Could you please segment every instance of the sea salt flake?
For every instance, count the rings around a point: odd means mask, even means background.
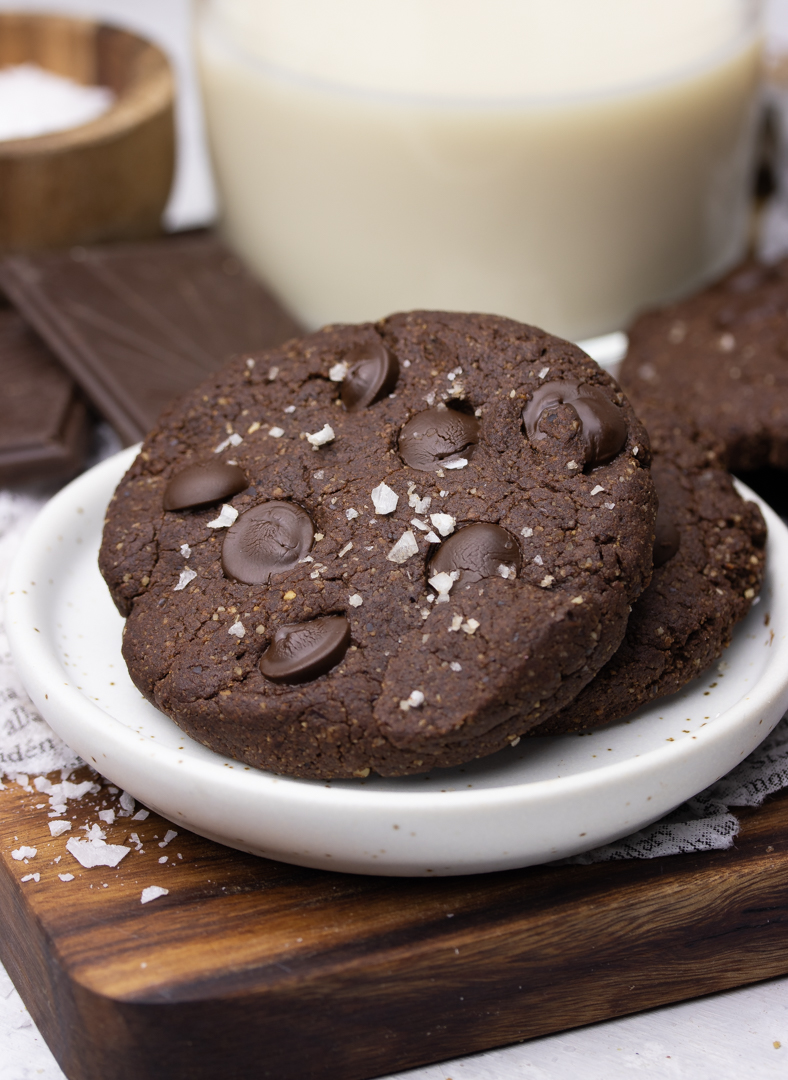
[[[144,808],[140,808],[132,817],[131,820],[138,821],[144,821],[150,815],[150,811]]]
[[[450,669],[455,672],[460,672],[462,669],[461,663],[454,661],[449,664]]]
[[[269,381],[273,381],[277,378],[280,369],[276,366],[273,366],[269,369],[268,376]]]
[[[549,588],[553,584],[555,579],[552,575],[546,575],[539,583],[542,588]]]
[[[110,108],[115,100],[115,94],[107,87],[95,85],[83,85],[65,76],[49,71],[34,63],[23,63],[5,67],[0,73],[0,140],[35,137],[76,127],[96,119]]]
[[[245,629],[241,621],[239,620],[228,628],[228,634],[239,639],[243,638],[245,635]]]
[[[616,504],[612,502],[604,502],[604,507],[610,510],[614,509]]]
[[[82,839],[72,836],[66,843],[66,847],[70,854],[85,868],[94,868],[98,866],[116,867],[124,857],[130,852],[131,848],[124,845],[114,845],[108,844],[103,840]]]
[[[516,578],[516,571],[513,566],[504,564],[499,564],[497,568],[497,572],[503,579],[512,579]]]
[[[459,631],[463,621],[462,615],[455,614],[453,615],[451,624],[449,627],[449,632],[454,632]]]
[[[178,836],[178,832],[171,829],[166,831],[164,838],[158,845],[161,849],[165,847],[174,839]]]
[[[268,434],[274,438],[281,438],[285,433],[283,428],[277,426],[273,426],[269,428]]]
[[[166,855],[162,856],[158,859],[159,864],[163,864],[167,863],[168,859],[169,858]]]
[[[114,809],[105,809],[98,812],[99,819],[110,825],[114,823],[116,814]]]
[[[417,528],[422,532],[426,532],[430,531],[427,523],[423,521],[418,518],[414,518],[410,520],[410,524]]]
[[[345,515],[348,521],[352,520],[359,517],[359,512],[352,508],[345,509]]]
[[[571,603],[576,605],[580,605],[584,603],[584,600],[582,596],[577,596],[571,599]]]
[[[346,377],[348,369],[348,365],[345,361],[341,361],[332,366],[329,371],[329,380],[336,382],[342,382]]]
[[[81,826],[81,828],[86,831],[88,840],[102,840],[106,839],[106,833],[98,824],[94,823],[95,824]]]
[[[577,462],[571,459],[566,465],[567,469],[572,470],[576,470],[580,467]]]
[[[413,556],[418,554],[418,545],[413,531],[407,530],[399,539],[386,556],[388,560],[399,564],[403,563]]]
[[[17,861],[21,861],[33,858],[37,855],[37,848],[23,845],[19,848],[12,851],[12,858]]]
[[[461,628],[466,634],[473,635],[480,625],[478,621],[473,618],[469,618],[462,626]]]
[[[349,604],[353,607],[360,607],[363,603],[363,599],[360,594],[356,593],[350,596],[348,600]]]
[[[440,538],[436,535],[434,531],[430,530],[430,531],[426,533],[426,540],[431,543],[435,544],[440,543]]]
[[[58,873],[58,877],[62,882],[67,882],[74,880],[74,875],[70,873]]]
[[[527,538],[533,536],[533,528],[527,526],[521,529],[521,535]]]
[[[591,491],[590,494],[592,496],[601,493],[605,491],[604,487],[600,485],[596,485]]]
[[[415,510],[417,514],[425,514],[431,504],[431,496],[426,496],[421,499],[415,491],[415,484],[411,483],[408,488],[408,502],[410,507]]]
[[[173,591],[181,591],[185,589],[189,583],[197,577],[197,573],[192,569],[188,568],[180,572],[178,583],[173,587]]]
[[[143,889],[141,895],[141,903],[145,904],[163,896],[168,895],[169,891],[168,889],[158,886],[150,886]]]
[[[443,467],[450,470],[456,470],[464,468],[468,465],[468,459],[462,458],[457,458],[453,459],[449,459],[442,462]]]
[[[538,376],[540,380],[544,379],[549,372],[550,368],[549,366],[545,366],[539,371]]]
[[[455,570],[450,572],[440,572],[429,579],[429,584],[434,588],[438,595],[436,603],[449,602],[449,593],[454,583],[459,577],[459,571]]]
[[[21,879],[22,882],[26,882],[31,880],[37,883],[40,881],[40,873],[36,872],[37,873],[31,873],[23,876]]]
[[[121,808],[120,816],[129,816],[134,813],[135,805],[135,799],[129,792],[124,790],[119,797],[119,801]]]
[[[255,360],[251,358],[247,358],[245,362],[248,369],[251,370],[254,368],[255,364]]]
[[[407,699],[400,700],[399,705],[403,711],[407,711],[411,708],[418,708],[425,702],[425,695],[420,690],[413,690],[410,694]]]
[[[538,555],[534,556],[533,561],[536,565],[543,566],[543,560],[541,556],[541,555],[536,554]]]
[[[327,422],[319,431],[311,434],[306,434],[306,439],[313,447],[317,448],[330,442],[335,439],[335,433]]]
[[[633,456],[637,456],[639,452],[639,448],[638,446],[634,446],[632,450],[632,452]]]
[[[214,529],[230,527],[238,518],[238,512],[234,507],[229,504],[223,504],[219,515],[214,519],[207,523],[207,527]]]
[[[243,440],[241,435],[237,433],[232,433],[215,448],[214,453],[219,453],[231,446],[238,446]]]
[[[392,513],[396,508],[400,497],[387,485],[383,481],[371,491],[371,498],[377,515],[386,515]]]
[[[60,836],[64,833],[70,831],[72,827],[71,821],[63,819],[49,821],[49,828],[51,836],[56,837]]]
[[[340,550],[338,553],[338,558],[342,558],[352,549],[353,545],[353,541],[348,541]]]
[[[450,514],[442,513],[435,513],[430,515],[430,520],[442,537],[448,536],[454,531],[456,524],[456,518]]]
[[[510,746],[513,748],[517,746],[520,742],[522,737],[518,736],[510,740]]]
[[[180,546],[180,553],[186,560],[190,557],[192,553],[190,546],[186,542]]]

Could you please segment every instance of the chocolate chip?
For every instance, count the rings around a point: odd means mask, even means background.
[[[239,466],[220,461],[213,461],[189,466],[175,474],[165,488],[163,499],[164,510],[179,510],[204,506],[226,499],[246,488],[249,482],[247,477]]]
[[[314,534],[313,521],[299,505],[281,501],[270,501],[244,511],[227,531],[222,548],[222,566],[225,576],[230,579],[248,584],[267,584],[273,575],[279,575],[293,568],[310,550]]]
[[[285,625],[278,628],[270,645],[260,659],[259,668],[264,677],[273,682],[296,684],[310,681],[327,672],[342,660],[350,643],[351,637],[350,622],[343,616],[334,615],[315,619],[307,622]]]
[[[402,427],[399,437],[399,454],[405,464],[420,471],[432,471],[441,465],[461,458],[470,459],[479,438],[480,423],[474,416],[449,408],[439,409],[435,408],[424,411],[414,416]]]
[[[354,347],[345,357],[348,370],[342,384],[341,397],[343,403],[349,412],[359,411],[371,405],[391,393],[395,388],[399,375],[399,364],[397,358],[383,342],[377,342]]]
[[[428,578],[443,573],[460,572],[456,582],[469,583],[500,574],[500,566],[511,567],[519,573],[521,562],[521,553],[516,539],[503,527],[490,523],[476,523],[458,530],[440,545],[428,563]]]
[[[680,534],[674,522],[660,506],[658,510],[655,527],[655,538],[653,548],[653,565],[656,569],[668,562],[678,552],[680,545]]]
[[[590,468],[610,462],[619,452],[627,439],[627,427],[620,409],[597,386],[568,380],[548,382],[538,389],[522,411],[522,416],[528,438],[535,443],[551,438],[567,444],[575,439],[572,451],[573,457],[584,467]]]

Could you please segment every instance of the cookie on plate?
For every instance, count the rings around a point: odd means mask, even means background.
[[[126,622],[123,650],[132,678],[145,695],[197,740],[250,765],[300,777],[396,775],[452,765],[498,750],[571,700],[619,646],[631,603],[650,580],[655,507],[647,434],[613,380],[577,347],[531,327],[489,316],[419,312],[392,316],[377,324],[332,327],[263,354],[241,356],[166,413],[117,490],[108,511],[99,564]]]
[[[685,300],[642,315],[631,328],[629,348],[620,373],[620,383],[636,407],[650,400],[684,416],[690,423],[710,432],[725,444],[728,465],[734,472],[756,470],[768,465],[788,470],[788,260],[772,266],[749,264],[739,268],[717,284]]]
[[[536,736],[599,728],[623,717],[649,701],[676,692],[717,659],[730,642],[734,625],[746,615],[761,586],[765,563],[766,526],[758,506],[741,498],[720,461],[724,449],[707,435],[658,408],[646,407],[640,414],[647,426],[653,452],[652,475],[659,499],[652,581],[633,607],[624,639],[616,654],[571,703],[529,733]]]

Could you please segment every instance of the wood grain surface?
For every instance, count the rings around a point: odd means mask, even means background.
[[[119,807],[117,791],[87,769],[71,779],[92,778],[102,790],[67,804],[72,831],[55,839],[49,834],[49,801],[31,785],[8,782],[1,792],[0,956],[69,1080],[213,1080],[218,1076],[363,1079],[779,975],[788,971],[788,791],[755,811],[742,811],[743,829],[733,850],[585,866],[548,866],[488,875],[436,880],[374,878],[327,873],[261,860],[181,831],[162,848],[170,824],[152,813],[143,821],[119,816],[112,825],[98,821],[98,810]],[[132,847],[118,867],[83,869],[66,849],[66,840],[98,822],[106,831],[106,842]],[[151,885],[170,890],[150,903],[141,904],[142,890]],[[27,863],[11,855],[24,845],[38,850]]]

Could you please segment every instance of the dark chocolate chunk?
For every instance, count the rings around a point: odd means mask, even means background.
[[[351,636],[350,624],[344,616],[334,615],[295,624],[285,625],[278,628],[269,647],[260,659],[259,668],[264,677],[273,682],[296,684],[312,681],[338,664],[344,656],[350,644]]]
[[[655,569],[662,566],[675,556],[679,549],[680,543],[680,534],[673,520],[661,503],[658,510],[655,527],[655,537],[653,551],[653,564]]]
[[[580,464],[590,469],[611,461],[621,450],[627,438],[627,427],[621,410],[596,386],[572,381],[553,381],[545,384],[536,391],[521,413],[529,439],[536,443],[549,438],[557,438],[565,442],[576,440],[577,447],[573,454]]]
[[[360,411],[393,392],[399,376],[399,363],[393,352],[382,342],[365,344],[352,349],[345,358],[348,370],[342,384],[341,400],[349,412]]]
[[[222,546],[222,566],[225,576],[233,580],[249,584],[269,583],[272,575],[279,575],[291,569],[309,552],[314,537],[314,527],[310,517],[299,505],[281,501],[270,501],[244,511],[228,530]]]
[[[169,403],[223,365],[230,354],[274,346],[301,332],[297,324],[245,270],[236,258],[209,233],[143,243],[76,248],[70,251],[15,255],[5,260],[0,268],[0,283],[26,321],[37,331],[97,408],[128,445],[142,438]]]
[[[26,325],[16,311],[0,306],[0,459],[0,484],[11,484],[42,480],[61,481],[76,473],[83,464],[89,442],[90,426],[86,406],[72,378],[60,365],[45,345]]]
[[[474,416],[448,408],[441,409],[433,408],[415,415],[401,428],[399,439],[399,454],[405,464],[420,471],[433,471],[447,462],[461,458],[470,459],[479,437],[480,423]]]
[[[459,583],[469,583],[500,574],[500,567],[512,568],[518,574],[521,564],[521,553],[516,539],[505,529],[493,523],[475,523],[459,530],[453,534],[438,547],[428,564],[428,578],[441,573],[459,572],[459,576],[455,580]]]
[[[237,494],[248,486],[248,480],[245,473],[236,465],[221,461],[193,464],[175,474],[165,489],[163,497],[163,508],[170,511],[202,507]]]

